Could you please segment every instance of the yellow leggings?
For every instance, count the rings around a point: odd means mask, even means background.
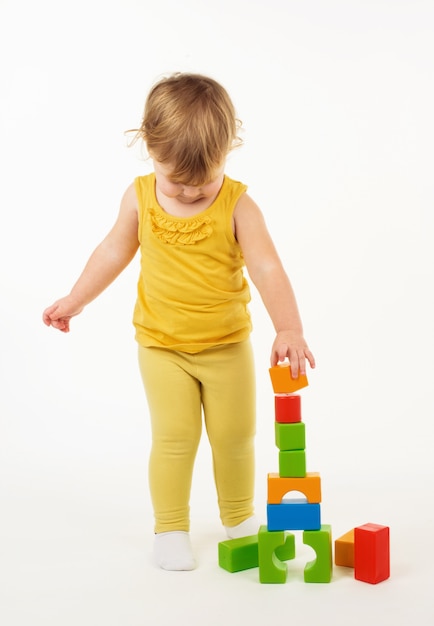
[[[151,415],[152,445],[149,463],[149,482],[155,517],[155,533],[177,530],[189,531],[189,504],[194,462],[202,431],[202,413],[212,452],[214,474],[221,520],[224,526],[234,526],[253,515],[254,481],[254,442],[256,422],[255,409],[255,383],[253,357],[250,341],[215,347],[196,354],[191,354],[159,348],[139,346],[139,363]]]

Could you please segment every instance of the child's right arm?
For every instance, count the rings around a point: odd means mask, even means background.
[[[99,244],[90,257],[82,273],[73,287],[70,294],[58,300],[43,312],[43,321],[47,326],[51,326],[63,332],[69,332],[70,328],[69,324],[72,317],[79,314],[81,310],[107,288],[132,260],[136,253],[139,246],[138,235],[138,222],[137,199],[134,184],[131,184],[124,194],[117,219],[114,225],[103,241]]]

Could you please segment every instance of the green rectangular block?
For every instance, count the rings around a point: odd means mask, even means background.
[[[279,477],[306,477],[306,455],[305,450],[292,450],[290,451],[279,451]]]
[[[280,451],[303,450],[306,448],[305,442],[305,425],[303,422],[291,423],[280,423],[276,421],[275,424],[275,442]]]
[[[218,557],[220,567],[232,573],[257,567],[259,563],[258,550],[258,535],[249,536],[237,539],[229,539],[218,544]]]

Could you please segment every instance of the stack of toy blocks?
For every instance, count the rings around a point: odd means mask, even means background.
[[[332,575],[332,552],[331,525],[321,524],[321,481],[319,473],[306,471],[306,447],[305,424],[302,420],[300,395],[293,393],[308,385],[307,376],[301,375],[296,379],[292,378],[289,364],[281,364],[269,369],[275,397],[275,442],[279,452],[279,472],[268,474],[267,525],[260,528],[258,539],[258,547],[260,582],[267,583],[286,582],[287,567],[282,561],[295,557],[294,536],[286,531],[297,530],[303,531],[303,543],[312,547],[316,553],[316,559],[306,565],[304,572],[304,582],[330,582]],[[295,492],[303,497],[294,497],[290,492]]]
[[[301,397],[293,392],[309,385],[306,376],[301,374],[297,379],[292,379],[289,365],[279,365],[269,369],[275,397],[275,443],[279,450],[279,472],[268,474],[267,525],[261,526],[257,535],[220,542],[218,547],[219,565],[229,573],[259,567],[259,579],[261,583],[285,583],[287,578],[287,566],[284,562],[295,558],[295,535],[289,530],[303,530],[303,543],[313,548],[317,558],[306,565],[304,571],[304,582],[330,582],[332,575],[332,557],[331,526],[321,524],[321,483],[319,474],[306,472],[305,425],[301,418]],[[285,496],[293,491],[302,494],[302,498],[293,498],[288,500]]]

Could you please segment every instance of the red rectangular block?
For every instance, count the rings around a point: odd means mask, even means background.
[[[354,529],[354,573],[355,579],[373,584],[378,583],[390,577],[390,534],[389,527],[376,524],[368,523]]]

